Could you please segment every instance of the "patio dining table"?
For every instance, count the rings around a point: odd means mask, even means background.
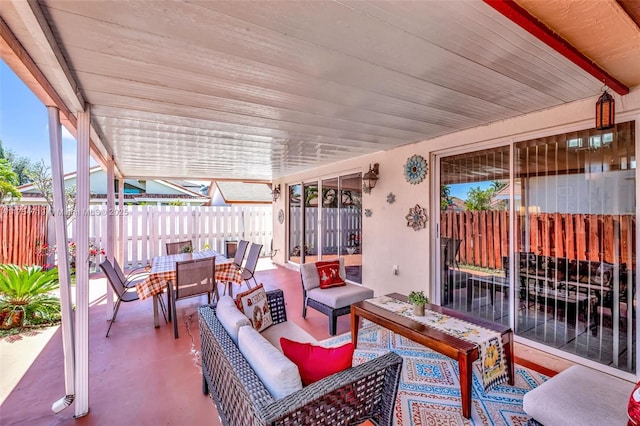
[[[154,323],[155,327],[159,327],[158,314],[158,299],[170,283],[176,280],[176,263],[187,260],[207,258],[215,257],[215,281],[217,282],[242,284],[243,280],[239,270],[234,264],[232,259],[228,259],[224,255],[212,250],[205,250],[205,251],[189,253],[182,253],[170,255],[162,255],[154,258],[150,272],[147,278],[136,286],[137,293],[141,300],[154,296]]]

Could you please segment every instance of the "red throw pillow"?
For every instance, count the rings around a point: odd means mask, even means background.
[[[316,266],[318,273],[320,281],[320,288],[323,289],[340,286],[346,285],[345,281],[340,275],[340,267],[338,259],[333,261],[324,261],[316,262]]]
[[[630,396],[628,404],[628,410],[629,424],[635,426],[640,425],[640,382],[638,382],[634,388]]]
[[[320,346],[292,341],[284,337],[280,337],[280,342],[284,355],[292,361],[298,367],[302,381],[305,386],[320,380],[333,374],[351,368],[354,350],[353,343],[348,343],[339,347],[331,348],[327,348]]]

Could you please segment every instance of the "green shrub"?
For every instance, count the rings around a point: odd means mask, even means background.
[[[16,265],[9,264],[0,266],[0,329],[6,329],[41,324],[49,322],[55,322],[59,320],[61,311],[59,298],[50,293],[59,288],[58,269],[53,269],[45,271],[39,266],[20,267]]]

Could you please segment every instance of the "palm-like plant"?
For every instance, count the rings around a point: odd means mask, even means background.
[[[59,299],[50,293],[59,288],[58,269],[44,270],[39,266],[20,267],[16,265],[8,264],[0,266],[0,328],[8,328],[21,327],[25,324],[44,322],[58,319],[61,310]]]

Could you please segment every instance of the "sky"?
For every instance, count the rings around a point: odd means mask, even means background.
[[[26,157],[34,163],[44,160],[47,165],[51,165],[47,109],[42,103],[24,84],[2,60],[0,60],[0,138],[4,149],[13,151],[17,156]],[[65,173],[76,171],[76,140],[63,126],[62,134],[63,140],[63,168]]]

